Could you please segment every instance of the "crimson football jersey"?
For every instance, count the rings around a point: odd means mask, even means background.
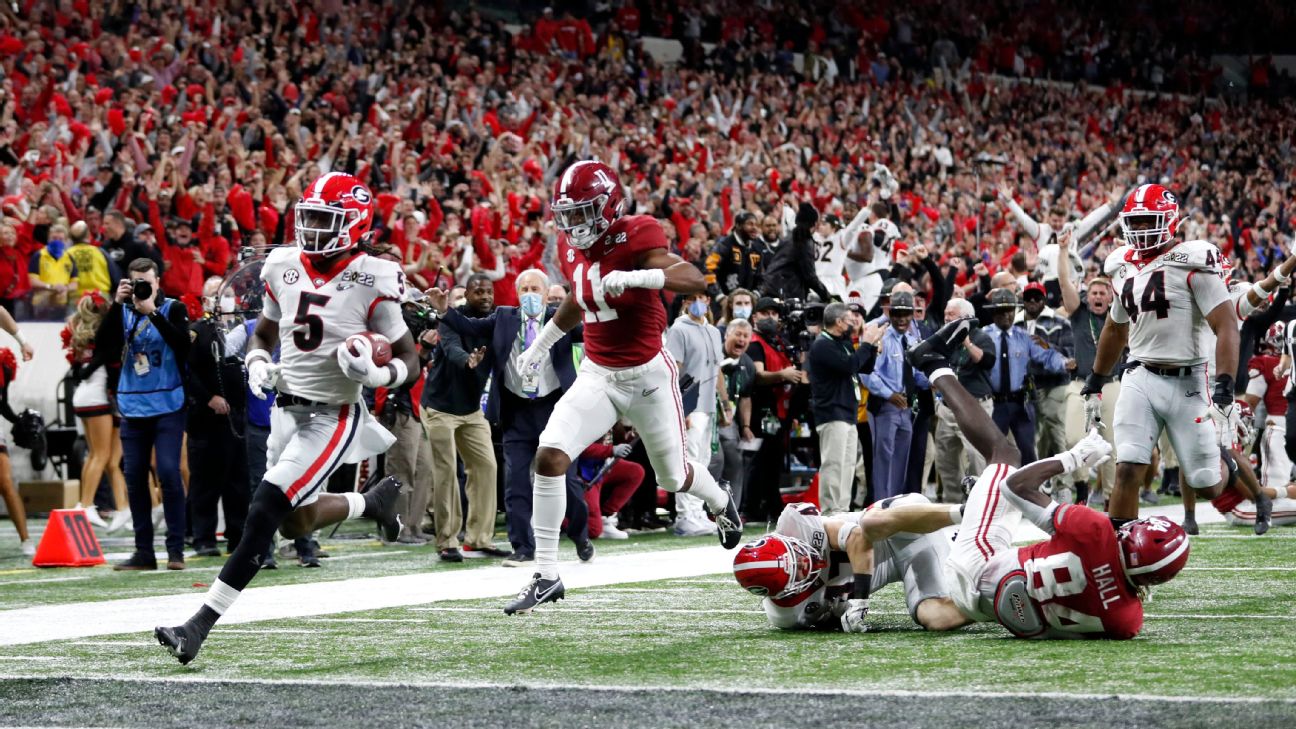
[[[626,368],[644,364],[662,352],[666,322],[666,313],[658,290],[641,288],[626,288],[620,296],[606,297],[602,289],[602,277],[611,271],[638,271],[638,258],[652,249],[668,249],[668,243],[657,220],[649,216],[626,216],[615,221],[602,238],[586,251],[565,246],[562,265],[571,283],[571,291],[583,311],[585,356],[600,366],[614,368]]]
[[[1268,417],[1280,417],[1285,415],[1287,408],[1287,401],[1285,395],[1288,377],[1274,377],[1273,372],[1279,363],[1279,357],[1271,355],[1257,355],[1252,358],[1249,364],[1249,383],[1247,392],[1261,397]]]
[[[1074,637],[1128,639],[1138,635],[1143,623],[1143,609],[1141,601],[1124,575],[1114,528],[1107,516],[1085,506],[1065,505],[1056,509],[1053,516],[1054,536],[1047,541],[1018,549],[1018,561],[1026,575],[1026,588],[1031,599],[1049,625],[1049,637]]]

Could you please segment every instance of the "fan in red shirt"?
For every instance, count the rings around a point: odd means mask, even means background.
[[[1018,468],[1020,455],[949,368],[948,357],[966,338],[973,319],[954,320],[910,351],[909,362],[922,369],[954,415],[961,431],[989,463],[970,491],[956,537],[945,564],[944,576],[949,595],[934,606],[949,619],[935,621],[955,627],[971,622],[998,622],[1019,638],[1134,638],[1143,624],[1142,589],[1170,580],[1183,568],[1189,557],[1188,537],[1180,526],[1161,516],[1128,521],[1116,529],[1108,517],[1083,505],[1058,505],[1038,487],[1055,476],[1097,466],[1111,456],[1111,446],[1096,429],[1068,452]],[[872,543],[898,532],[928,533],[952,523],[948,505],[921,505],[869,511],[860,522]],[[1013,547],[1013,530],[1023,516],[1051,537],[1028,547]]]

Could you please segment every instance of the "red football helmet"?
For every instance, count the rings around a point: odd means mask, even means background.
[[[331,172],[320,177],[307,188],[295,208],[295,238],[298,246],[306,253],[312,255],[327,254],[348,250],[362,242],[368,234],[374,219],[375,206],[369,189],[357,177],[337,172]]]
[[[567,234],[571,247],[584,250],[591,247],[623,213],[625,199],[617,173],[607,165],[596,161],[586,160],[575,163],[566,169],[557,182],[550,206],[557,227]]]
[[[1179,222],[1179,208],[1177,197],[1163,186],[1156,184],[1143,184],[1127,197],[1123,210],[1119,214],[1119,220],[1127,243],[1140,252],[1153,251],[1171,240],[1177,230]]]
[[[810,545],[797,538],[778,534],[770,534],[743,546],[735,556],[733,570],[738,583],[753,594],[778,599],[797,594],[814,585],[827,563]]]
[[[1162,516],[1153,516],[1125,523],[1117,532],[1117,540],[1123,567],[1127,578],[1136,585],[1154,585],[1166,582],[1173,578],[1187,563],[1189,554],[1189,539],[1181,526]]]
[[[1262,339],[1260,343],[1259,349],[1275,353],[1281,352],[1283,350],[1286,338],[1286,323],[1279,321],[1271,325]]]

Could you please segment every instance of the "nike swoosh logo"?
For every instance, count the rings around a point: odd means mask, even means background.
[[[556,582],[543,592],[537,587],[535,592],[536,602],[539,603],[544,602],[548,596],[555,592],[560,583]]]
[[[1200,393],[1200,391],[1192,391],[1187,393],[1186,392],[1186,397],[1191,398],[1198,396]]]
[[[642,391],[642,396],[645,397],[651,396],[654,393],[660,388],[654,387],[652,388],[647,388]]]

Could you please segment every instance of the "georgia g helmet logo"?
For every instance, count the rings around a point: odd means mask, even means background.
[[[368,189],[361,185],[357,185],[352,188],[351,193],[352,198],[357,202],[363,204],[368,204],[372,199]]]

